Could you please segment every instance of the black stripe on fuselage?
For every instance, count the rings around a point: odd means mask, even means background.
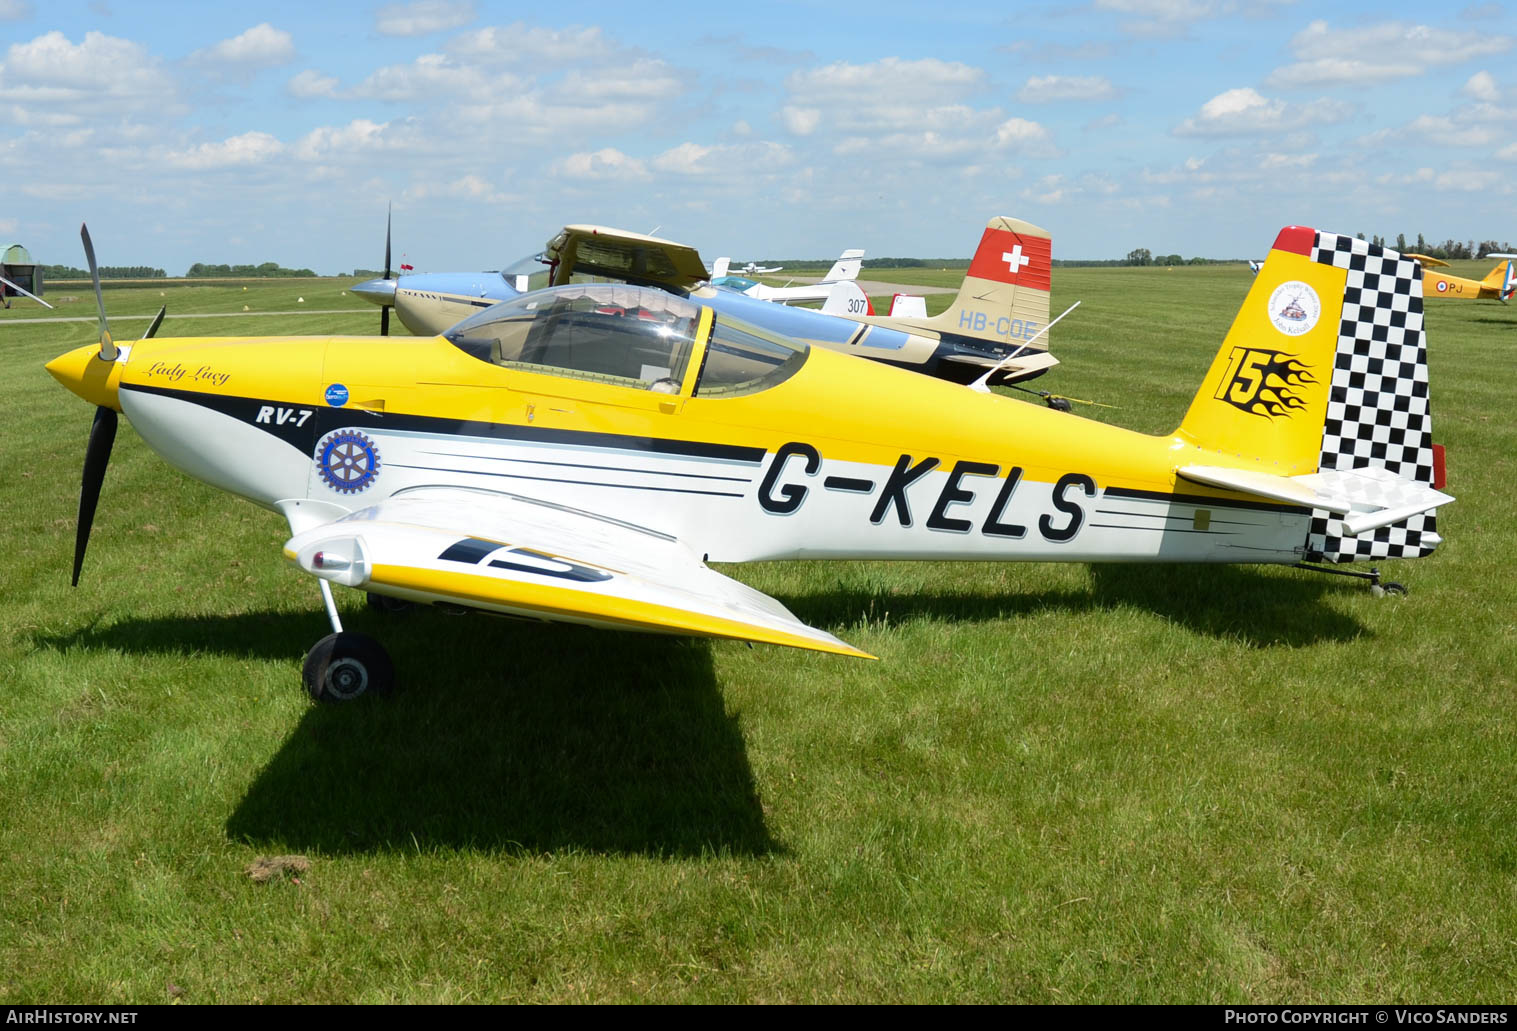
[[[348,425],[375,430],[405,431],[444,436],[469,436],[583,447],[594,447],[682,457],[710,458],[758,466],[767,454],[763,448],[695,441],[445,418],[404,413],[378,412],[358,408],[311,405],[314,414],[296,434],[292,426],[279,427],[254,421],[260,408],[270,405],[300,408],[298,404],[133,384],[120,389],[183,400],[232,417],[266,431],[309,455],[317,438],[334,429]]]

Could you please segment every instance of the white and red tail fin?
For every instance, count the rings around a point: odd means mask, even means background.
[[[844,317],[871,316],[875,314],[869,299],[857,282],[852,280],[846,280],[831,285],[830,291],[821,308],[822,313]]]
[[[1487,256],[1507,259],[1497,264],[1481,282],[1481,286],[1495,291],[1498,299],[1505,303],[1511,301],[1517,292],[1517,255],[1493,254]]]
[[[893,297],[889,314],[892,317],[926,318],[926,296],[895,293]]]
[[[829,271],[820,282],[827,283],[856,280],[862,268],[863,249],[851,249],[843,251],[840,257],[831,267]]]
[[[948,338],[965,338],[1015,347],[1033,339],[1049,323],[1051,278],[1051,237],[1048,231],[1018,219],[1000,216],[988,220],[973,259],[953,303],[942,313],[930,319],[911,320],[923,328],[934,330]],[[1030,346],[1030,350],[1046,350],[1050,344],[1047,333]]]
[[[1258,476],[1283,477],[1362,473],[1357,480],[1390,477],[1409,486],[1438,487],[1428,399],[1428,363],[1423,325],[1422,266],[1415,260],[1359,239],[1294,226],[1281,230],[1176,435],[1197,449],[1190,459],[1205,465],[1208,455],[1240,456],[1258,461]],[[1312,560],[1342,561],[1426,555],[1438,543],[1433,510],[1387,525],[1368,525],[1366,520],[1317,508],[1305,549]]]

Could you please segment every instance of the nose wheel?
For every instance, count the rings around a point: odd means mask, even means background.
[[[389,695],[395,687],[395,672],[392,660],[379,642],[364,634],[344,631],[327,580],[318,580],[327,613],[334,632],[321,639],[308,653],[303,666],[302,677],[305,688],[312,699],[322,702],[349,702],[367,695]]]
[[[367,695],[387,695],[394,690],[395,675],[392,661],[383,647],[370,636],[352,632],[339,632],[324,637],[308,652],[303,669],[303,681],[308,694],[318,702],[348,702]]]

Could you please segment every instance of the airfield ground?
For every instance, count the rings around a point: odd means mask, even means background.
[[[173,472],[122,425],[79,589],[66,582],[89,409],[50,380],[42,362],[95,336],[88,322],[33,323],[35,304],[1,312],[0,512],[0,1002],[877,1001],[1510,1002],[1517,963],[1516,590],[1512,492],[1517,451],[1517,309],[1451,301],[1428,312],[1435,438],[1447,445],[1452,504],[1439,515],[1446,544],[1430,559],[1384,565],[1411,594],[1377,599],[1355,581],[1278,568],[783,562],[728,570],[882,661],[857,661],[771,647],[611,633],[427,613],[387,620],[340,591],[345,621],[386,640],[407,688],[389,701],[314,708],[298,685],[304,650],[328,630],[315,586],[280,557],[281,520]],[[1153,433],[1175,426],[1250,283],[1246,267],[1055,270],[1055,311],[1082,299],[1053,342],[1064,363],[1035,386],[1119,406],[1076,412]],[[333,279],[106,290],[111,313],[145,315],[168,303],[164,335],[375,332],[378,314]],[[60,316],[94,316],[89,290],[50,286]],[[951,287],[958,273],[870,273],[885,280]]]

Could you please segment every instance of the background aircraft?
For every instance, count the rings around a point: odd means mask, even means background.
[[[719,259],[713,267],[711,285],[729,288],[757,299],[789,304],[811,301],[828,302],[834,295],[836,283],[855,281],[861,269],[864,249],[844,250],[840,257],[817,283],[797,286],[774,287],[741,275],[726,275],[716,272],[724,259]],[[778,267],[772,269],[757,270],[758,273],[778,271]]]
[[[74,564],[76,584],[120,410],[154,451],[186,473],[284,515],[291,529],[284,555],[318,580],[333,631],[309,651],[302,676],[316,699],[346,699],[390,688],[394,666],[377,641],[342,630],[331,583],[393,598],[603,627],[738,638],[863,657],[863,653],[705,563],[798,558],[1295,563],[1428,555],[1439,542],[1432,512],[1444,502],[1428,412],[1419,265],[1366,242],[1292,226],[1282,231],[1177,430],[1154,437],[811,348],[664,290],[616,284],[572,284],[526,294],[428,339],[354,338],[146,339],[118,348],[100,306],[100,340],[50,361],[53,377],[98,408],[85,459]],[[100,301],[94,251],[81,232]]]
[[[576,276],[653,286],[695,299],[779,334],[966,384],[995,368],[994,384],[1030,379],[1059,363],[1048,351],[1051,273],[1051,240],[1047,231],[1014,218],[990,218],[956,298],[945,312],[935,317],[894,318],[867,314],[867,299],[856,300],[845,318],[805,308],[779,306],[709,284],[705,267],[694,247],[656,237],[602,226],[569,225],[555,235],[537,260],[548,268],[548,285],[565,285]],[[410,277],[401,277],[393,287],[388,279],[371,281],[353,288],[359,295],[393,304],[405,325],[418,335],[439,334],[455,324],[457,311],[518,296],[510,284],[476,279],[481,295],[449,298],[435,291],[411,288]]]
[[[771,274],[782,270],[784,266],[762,267],[750,261],[740,268],[732,270],[729,257],[720,257],[713,263],[711,272],[713,280],[730,274],[744,276]]]
[[[1437,270],[1449,267],[1447,262],[1426,255],[1410,254],[1405,256],[1418,260],[1424,267],[1424,289],[1426,297],[1446,299],[1495,299],[1508,303],[1517,291],[1517,255],[1492,253],[1485,257],[1500,259],[1488,274],[1480,280],[1464,279]]]

